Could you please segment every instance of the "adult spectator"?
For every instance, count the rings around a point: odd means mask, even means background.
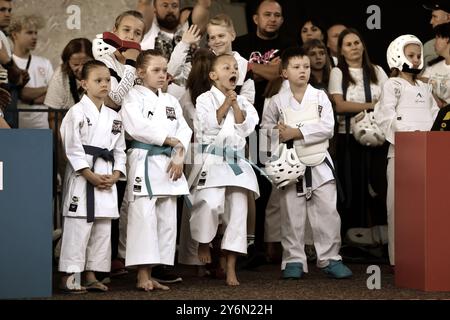
[[[308,17],[300,24],[300,28],[299,32],[300,36],[298,40],[300,40],[300,46],[304,44],[308,41],[314,39],[320,40],[326,43],[325,38],[326,34],[325,31],[326,31],[321,22],[321,21],[314,17]]]
[[[64,48],[61,55],[62,64],[56,69],[47,87],[47,93],[45,97],[44,104],[48,107],[59,110],[67,110],[80,101],[84,91],[81,85],[81,70],[86,62],[94,59],[92,52],[92,43],[87,38],[76,38],[71,40]],[[64,114],[60,112],[49,112],[49,126],[54,130],[54,134],[58,136],[57,153],[57,168],[61,181],[64,176],[66,162],[61,143],[59,130]]]
[[[261,119],[264,102],[264,98],[263,94],[266,86],[269,80],[273,80],[279,77],[279,65],[280,61],[279,56],[281,51],[295,44],[292,40],[287,38],[279,33],[280,28],[284,22],[281,5],[276,0],[264,0],[259,4],[253,17],[253,21],[256,26],[256,33],[250,33],[246,35],[238,37],[233,44],[234,50],[240,53],[240,55],[249,60],[248,68],[252,71],[254,76],[256,93],[255,102],[255,106]]]
[[[329,50],[329,52],[331,59],[332,67],[333,67],[337,66],[338,62],[338,39],[341,32],[346,29],[346,26],[342,24],[332,24],[327,30],[327,41],[326,43]]]
[[[446,0],[430,0],[425,4],[423,6],[424,8],[431,11],[431,18],[430,23],[434,29],[438,25],[448,22],[450,22],[450,1]],[[426,66],[428,63],[438,57],[438,55],[435,50],[435,37],[424,44],[424,62]]]
[[[427,67],[423,74],[423,78],[428,78],[433,87],[433,93],[436,101],[439,107],[443,107],[450,104],[450,22],[438,25],[434,30],[436,35],[435,48],[436,53],[440,56],[442,60]]]
[[[336,171],[345,191],[345,204],[340,203],[338,208],[340,212],[342,221],[342,230],[345,234],[350,228],[367,227],[386,224],[386,200],[387,184],[385,173],[387,162],[387,142],[379,147],[369,147],[361,145],[350,133],[349,122],[349,115],[358,113],[364,110],[371,111],[380,97],[383,84],[388,78],[383,69],[379,66],[371,63],[365,42],[357,30],[353,29],[346,29],[340,35],[338,41],[339,62],[337,67],[333,68],[330,74],[329,85],[329,92],[335,104],[337,112],[348,114],[345,119],[343,115],[338,116],[337,155]]]
[[[200,30],[204,31],[209,20],[209,9],[211,4],[211,0],[198,0],[194,8],[188,8],[180,10],[180,0],[153,0],[155,18],[149,31],[145,34],[141,43],[142,50],[151,49],[158,49],[169,59],[174,48],[180,41],[185,31],[193,24],[197,25]]]

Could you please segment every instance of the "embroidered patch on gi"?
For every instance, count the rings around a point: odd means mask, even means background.
[[[116,135],[121,132],[122,128],[122,121],[118,120],[114,120],[113,123],[112,128],[112,132],[115,136]]]
[[[321,117],[321,112],[322,114],[323,107],[319,105],[318,108],[319,117]]]
[[[92,124],[89,118],[87,116],[86,118],[88,126],[92,126]]]
[[[140,185],[134,185],[133,190],[135,192],[136,192],[140,193],[142,188]]]
[[[172,120],[176,120],[176,116],[175,109],[172,107],[168,107],[167,105],[166,110],[166,116],[168,120],[169,118],[172,122]]]
[[[75,196],[72,197],[72,202],[69,207],[69,211],[72,212],[76,212],[77,210],[79,198]]]
[[[137,184],[141,183],[142,179],[140,177],[136,177],[135,179],[136,183],[139,183]]]

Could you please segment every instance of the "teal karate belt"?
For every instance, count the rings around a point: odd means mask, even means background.
[[[157,146],[152,144],[148,144],[136,141],[132,141],[131,146],[131,148],[146,150],[147,152],[146,157],[157,155],[165,155],[169,157],[171,157],[173,148],[168,146]],[[147,190],[149,197],[152,197],[153,195],[148,174],[148,162],[146,158],[145,164],[145,182]]]

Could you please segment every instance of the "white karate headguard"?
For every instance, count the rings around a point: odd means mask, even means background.
[[[97,59],[101,58],[107,55],[113,54],[117,49],[114,47],[104,42],[103,38],[103,34],[98,34],[92,43],[92,50],[94,58]]]
[[[424,65],[423,52],[423,44],[416,36],[407,34],[409,35],[403,35],[397,38],[391,42],[387,50],[387,61],[390,68],[396,68],[401,71],[416,74],[420,73]],[[404,54],[404,48],[410,44],[416,44],[420,46],[421,50],[421,63],[418,69],[414,69],[412,64]]]
[[[301,163],[298,157],[294,148],[288,149],[284,143],[281,143],[275,152],[275,154],[279,156],[277,160],[267,162],[265,165],[265,169],[268,176],[278,189],[298,182],[298,178],[303,176],[306,169],[305,165]]]
[[[382,145],[385,141],[385,137],[383,133],[376,123],[372,112],[368,112],[364,110],[356,115],[351,119],[351,125],[354,137],[360,143],[365,146],[371,146],[373,147]]]

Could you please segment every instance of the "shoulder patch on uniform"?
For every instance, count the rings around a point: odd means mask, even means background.
[[[112,130],[111,132],[115,135],[119,134],[121,132],[122,128],[122,121],[118,120],[113,120]]]
[[[176,120],[176,113],[174,108],[172,107],[166,106],[166,115],[167,119],[170,119],[171,121]]]

